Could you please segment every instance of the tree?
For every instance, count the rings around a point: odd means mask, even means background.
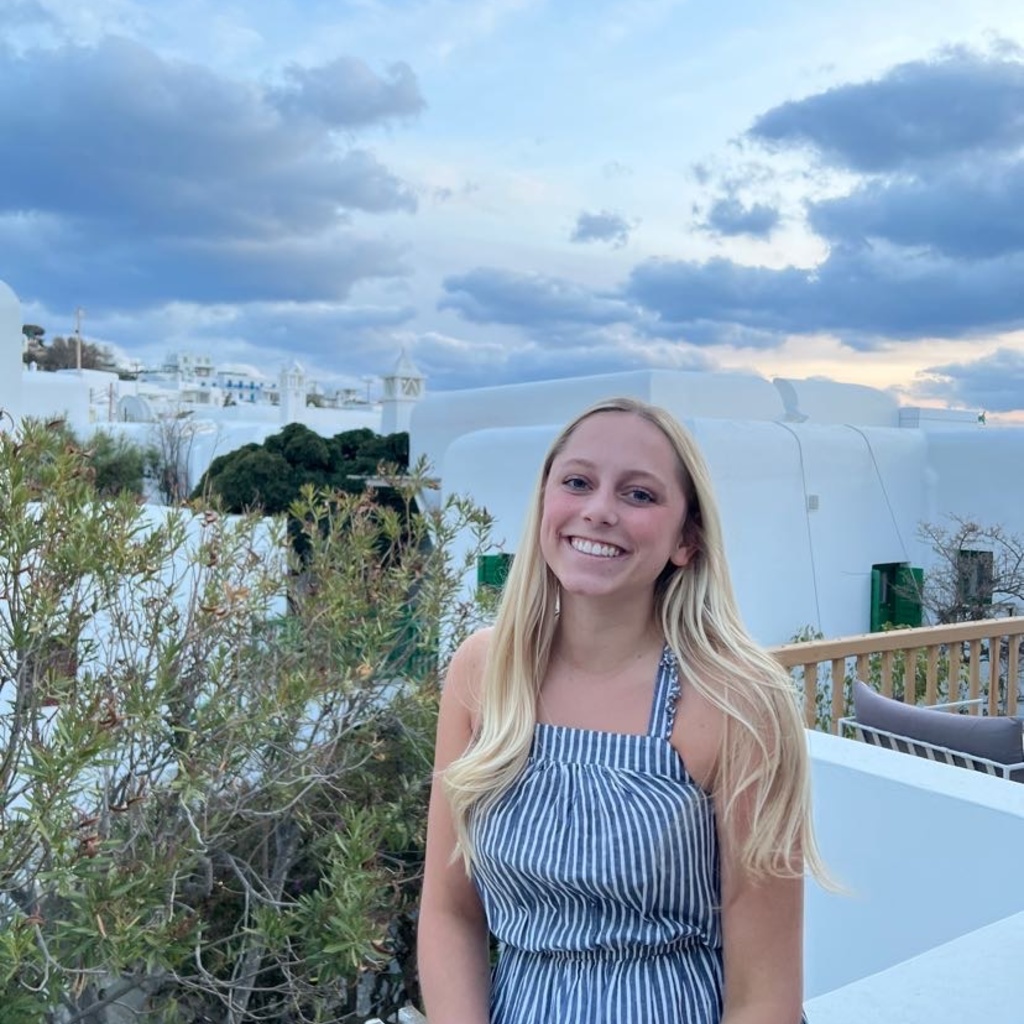
[[[25,360],[37,362],[41,370],[52,371],[78,368],[78,339],[55,336],[49,343],[43,343],[41,334],[30,338],[30,346]],[[115,370],[115,364],[109,349],[84,340],[80,342],[81,348],[81,365],[83,369]],[[35,325],[24,325],[30,327]]]
[[[926,573],[920,600],[931,621],[940,624],[986,618],[1006,610],[1007,606],[1024,602],[1024,539],[998,525],[986,525],[969,517],[949,516],[949,527],[925,522],[919,529],[919,536],[930,545],[934,560]]]
[[[22,333],[26,343],[22,358],[25,365],[38,364],[45,355],[45,329],[38,325],[30,324],[23,324]]]
[[[195,423],[191,420],[191,410],[179,409],[160,417],[155,428],[155,472],[158,490],[161,496],[168,505],[179,505],[187,499],[191,488],[191,456],[195,441]]]
[[[0,438],[0,730],[0,996],[5,1018],[29,1024],[119,1024],[123,1021],[340,1022],[387,1014],[415,990],[411,940],[422,858],[431,749],[441,674],[450,651],[476,619],[475,605],[461,596],[461,578],[476,552],[457,562],[450,554],[456,535],[486,539],[487,516],[455,498],[436,512],[412,512],[411,491],[420,481],[393,484],[408,505],[405,517],[360,495],[304,489],[290,514],[306,535],[307,553],[299,578],[278,519],[224,516],[212,507],[148,511],[127,494],[104,500],[94,487],[86,454],[54,428],[30,422]]]
[[[146,479],[153,476],[156,471],[158,456],[156,449],[135,444],[120,435],[113,435],[99,430],[89,439],[87,453],[94,475],[94,484],[101,497],[110,498],[126,492],[138,498],[144,497]]]
[[[265,440],[262,445],[251,444],[214,459],[193,493],[194,498],[206,494],[216,495],[228,511],[237,512],[258,508],[274,513],[286,510],[306,485],[357,494],[365,489],[367,479],[375,477],[382,463],[400,472],[409,466],[409,445],[407,432],[381,436],[366,428],[341,433],[327,439],[301,424],[292,423]],[[377,499],[380,504],[392,503],[399,512],[404,503],[378,488]]]

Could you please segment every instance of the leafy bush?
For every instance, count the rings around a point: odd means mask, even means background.
[[[290,512],[307,542],[301,567],[290,553],[281,520],[225,516],[210,507],[147,510],[129,495],[105,498],[96,491],[86,454],[52,428],[33,423],[0,438],[0,998],[4,1019],[51,1024],[118,1024],[122,1021],[350,1021],[388,1012],[416,992],[412,942],[440,675],[454,644],[476,623],[477,608],[461,597],[463,576],[477,552],[454,559],[454,539],[465,532],[485,543],[487,516],[461,500],[448,500],[437,512],[411,511],[418,478],[394,483],[406,514],[376,505],[372,495],[304,490]]]

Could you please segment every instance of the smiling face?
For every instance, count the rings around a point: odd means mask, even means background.
[[[654,585],[667,564],[685,565],[693,552],[683,541],[687,507],[679,461],[669,440],[655,424],[631,412],[607,411],[594,414],[580,422],[552,463],[544,487],[539,541],[545,562],[558,579],[564,595],[653,599]]]

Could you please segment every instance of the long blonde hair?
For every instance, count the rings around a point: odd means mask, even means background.
[[[707,466],[692,436],[665,410],[632,398],[611,398],[589,407],[562,430],[544,460],[520,544],[501,598],[481,683],[478,727],[469,750],[449,766],[443,778],[460,850],[469,867],[475,855],[471,827],[474,816],[485,813],[518,777],[528,758],[536,720],[536,698],[546,673],[556,626],[558,582],[541,555],[539,536],[544,490],[552,464],[582,421],[601,412],[630,412],[653,424],[667,437],[677,455],[687,508],[684,536],[695,553],[683,568],[669,563],[655,585],[655,607],[665,639],[678,661],[681,686],[694,688],[725,717],[712,788],[726,833],[737,828],[743,835],[739,861],[752,878],[801,876],[805,869],[822,878],[827,877],[814,840],[810,814],[809,766],[804,734],[791,679],[781,666],[749,637],[740,619],[725,558],[720,521]]]

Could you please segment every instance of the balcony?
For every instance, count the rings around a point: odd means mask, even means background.
[[[972,713],[1017,714],[1020,698],[1020,645],[1024,635],[1024,617],[891,632],[784,646],[773,651],[801,685],[813,679],[812,698],[804,701],[813,774],[815,817],[822,853],[847,894],[829,894],[810,881],[807,888],[805,960],[807,1009],[812,1024],[860,1024],[865,1021],[897,1021],[901,1024],[958,1024],[975,1019],[991,1024],[1018,1024],[1024,1017],[1019,974],[1020,951],[1024,949],[1024,888],[1020,876],[1020,852],[1024,847],[1024,785],[831,735],[847,710],[847,680],[856,675],[872,681],[881,692],[909,702],[933,703],[955,697],[979,701]]]

